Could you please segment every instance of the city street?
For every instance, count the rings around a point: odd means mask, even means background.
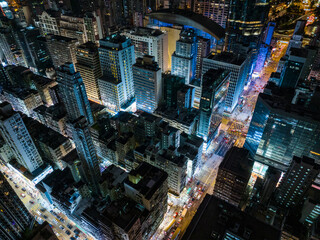
[[[251,79],[242,94],[240,103],[232,113],[225,116],[222,120],[219,135],[212,142],[207,151],[202,158],[202,162],[196,171],[193,178],[189,180],[183,192],[179,197],[169,194],[168,208],[164,218],[156,233],[151,239],[155,240],[176,238],[174,239],[180,239],[186,230],[207,192],[212,195],[219,166],[219,165],[228,150],[234,145],[241,147],[243,146],[257,98],[259,93],[262,92],[272,72],[276,71],[279,60],[284,56],[288,43],[284,41],[278,41],[276,48],[272,53],[261,72],[255,74],[257,77]],[[28,209],[39,223],[47,220],[59,239],[81,239],[94,239],[93,237],[85,235],[75,223],[71,221],[63,214],[43,200],[37,189],[32,186],[28,185],[24,179],[20,178],[18,173],[12,171],[5,166],[1,165],[1,171],[5,173],[9,182]],[[75,230],[81,232],[76,235]]]
[[[167,239],[171,239],[178,227],[181,231],[179,235],[176,239],[180,239],[190,223],[206,193],[212,194],[214,188],[215,180],[219,165],[227,151],[234,145],[241,147],[243,146],[248,129],[257,99],[259,93],[262,92],[269,79],[271,74],[277,70],[278,62],[285,54],[289,42],[282,41],[278,41],[275,51],[271,54],[270,58],[266,63],[262,71],[258,73],[259,77],[252,78],[249,84],[242,94],[243,104],[238,105],[232,114],[223,118],[220,128],[220,134],[207,150],[206,155],[203,155],[202,164],[196,171],[193,181],[188,183],[184,191],[179,198],[169,195],[169,207],[164,219],[157,232],[152,238],[154,240]],[[184,207],[188,209],[185,216],[181,217]],[[204,188],[204,192],[200,192],[201,196],[199,197],[199,189]],[[174,218],[176,221],[169,227]]]
[[[51,226],[56,235],[59,239],[64,240],[73,239],[70,237],[76,237],[76,235],[73,231],[77,229],[76,224],[71,221],[62,213],[57,209],[45,202],[42,198],[40,194],[37,189],[34,189],[26,183],[23,179],[18,176],[18,174],[12,171],[5,166],[0,164],[1,172],[5,173],[5,176],[10,184],[22,201],[31,214],[34,216],[36,221],[41,224],[42,222],[47,221]],[[80,231],[80,233],[77,238],[78,240],[93,239]]]

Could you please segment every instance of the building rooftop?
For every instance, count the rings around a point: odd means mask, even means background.
[[[138,58],[137,57],[136,62],[133,66],[133,67],[142,68],[148,70],[155,71],[159,71],[160,69],[157,62],[155,62],[155,58],[154,56],[146,55],[142,58]]]
[[[58,148],[62,145],[69,141],[70,140],[66,137],[48,127],[37,121],[32,118],[28,117],[25,115],[23,115],[23,120],[31,136],[39,141],[43,143],[47,146],[53,149],[57,149]]]
[[[231,53],[229,52],[221,52],[221,53],[216,55],[212,55],[212,54],[207,57],[207,59],[209,59],[220,62],[236,65],[240,66],[244,63],[246,59],[243,55]]]
[[[217,89],[224,83],[227,78],[228,80],[229,72],[229,71],[221,69],[209,69],[203,76],[203,83],[202,85],[203,89]]]
[[[144,220],[146,214],[147,216],[148,212],[141,204],[138,204],[132,200],[128,198],[124,198],[113,202],[105,208],[105,210],[101,213],[102,219],[107,217],[108,221],[107,222],[111,221],[125,231],[128,232],[136,222],[139,218],[140,220],[140,225]]]
[[[152,37],[157,37],[164,34],[161,30],[157,29],[150,28],[144,27],[135,27],[137,28],[126,29],[124,30],[125,34],[126,32],[131,34],[134,35],[145,37],[154,36]]]
[[[71,165],[75,163],[74,162],[79,160],[79,157],[76,149],[74,149],[71,151],[63,157],[60,159],[66,163]]]
[[[99,49],[104,49],[104,48],[109,50],[116,51],[124,49],[128,47],[132,46],[131,41],[129,38],[123,35],[118,34],[120,33],[116,33],[106,37],[105,39],[102,39],[99,41],[100,45]]]
[[[201,204],[181,240],[208,239],[235,239],[258,240],[281,240],[281,231],[263,222],[258,220],[234,206],[214,196],[207,194]]]
[[[124,181],[127,177],[128,173],[126,172],[122,169],[114,165],[112,165],[107,168],[107,169],[103,171],[100,179],[100,183],[107,181],[111,186],[116,186],[119,184],[124,182]]]
[[[151,165],[145,162],[143,162],[135,169],[130,171],[128,178],[125,182],[125,184],[129,185],[131,188],[135,189],[149,201],[154,194],[163,184],[167,179],[168,178],[168,174],[162,170]]]
[[[49,34],[47,35],[46,36],[46,41],[48,42],[52,41],[53,43],[53,41],[62,42],[70,43],[78,41],[76,38],[71,38],[58,35]]]
[[[289,115],[295,118],[299,118],[303,121],[309,121],[311,120],[320,121],[320,89],[318,88],[311,94],[309,95],[307,99],[297,99],[295,104],[291,104],[294,96],[294,90],[288,89],[282,89],[276,86],[272,83],[269,83],[266,87],[263,93],[259,93],[258,99],[262,100],[269,109],[274,111],[279,114],[284,114]]]
[[[96,44],[97,43],[94,43],[90,41],[88,42],[87,42],[78,46],[77,49],[77,51],[81,50],[86,52],[93,53],[94,53],[98,52],[98,48]]]
[[[226,171],[231,172],[236,175],[245,179],[249,179],[251,175],[253,165],[253,161],[249,160],[249,152],[248,150],[244,148],[232,147],[226,154],[224,158],[219,167],[219,170],[222,169]]]

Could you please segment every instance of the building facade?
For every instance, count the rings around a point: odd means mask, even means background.
[[[82,116],[86,118],[89,125],[92,125],[94,121],[90,105],[84,84],[79,72],[76,72],[72,63],[68,63],[61,66],[57,71],[57,79],[59,91],[59,94],[65,106],[69,120],[72,121]]]
[[[125,30],[123,34],[124,35],[131,39],[133,46],[134,44],[135,54],[136,58],[141,58],[145,55],[150,55],[155,57],[155,62],[157,62],[163,73],[164,72],[168,71],[168,37],[167,33],[156,29],[146,28],[139,27],[139,28]]]
[[[100,93],[98,86],[98,78],[102,77],[102,71],[101,69],[98,48],[95,43],[91,42],[86,43],[81,45],[77,47],[76,52],[76,56],[77,60],[76,67],[77,71],[79,71],[83,80],[86,90],[89,99],[96,102],[100,102],[101,98]]]
[[[137,108],[147,112],[154,112],[156,108],[157,108],[162,96],[162,85],[161,70],[156,62],[154,57],[147,55],[142,58],[137,58],[136,62],[133,66],[133,74],[135,93]]]
[[[102,71],[105,76],[111,81],[120,85],[118,86],[124,90],[122,92],[123,96],[120,96],[119,93],[115,93],[119,99],[123,98],[122,105],[126,104],[130,104],[134,97],[134,90],[133,77],[132,66],[135,62],[134,46],[131,43],[130,39],[124,36],[117,34],[109,36],[105,39],[100,41],[99,53]],[[102,92],[101,88],[99,92]],[[103,98],[101,102],[104,102]]]

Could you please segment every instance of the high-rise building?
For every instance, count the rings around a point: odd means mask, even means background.
[[[281,230],[255,218],[246,212],[222,200],[215,196],[207,194],[198,209],[182,238],[182,240],[200,239],[212,239],[221,237],[224,239],[249,239],[253,240],[268,239],[281,240]]]
[[[197,40],[195,31],[192,29],[189,29],[181,31],[179,40],[176,43],[176,50],[172,56],[172,67],[171,74],[181,77],[185,77],[185,84],[189,84],[194,79],[196,72],[197,47]]]
[[[178,104],[178,100],[177,95],[178,97],[178,91],[183,88],[184,84],[184,78],[169,74],[162,74],[163,83],[163,87],[162,100],[163,104],[168,107],[177,108]]]
[[[279,85],[284,88],[295,88],[297,85],[300,78],[303,67],[307,59],[308,53],[309,52],[305,49],[299,48],[291,48],[289,56],[285,63],[283,71],[281,73],[280,81]]]
[[[85,29],[88,41],[94,42],[98,43],[96,42],[100,41],[98,40],[103,38],[103,29],[100,16],[97,15],[95,11],[93,12],[89,12],[85,13],[84,20]]]
[[[290,40],[286,51],[286,55],[289,55],[291,50],[291,48],[301,48],[302,46],[303,37],[304,33],[304,29],[307,23],[308,22],[304,20],[300,20],[296,22],[296,25],[292,36]]]
[[[40,167],[43,163],[42,159],[28,131],[19,113],[14,112],[10,104],[5,102],[0,105],[0,128],[1,134],[3,138],[10,147],[18,163],[25,167],[31,173]]]
[[[137,58],[136,62],[133,66],[133,74],[135,95],[137,108],[143,110],[147,112],[154,112],[158,105],[161,99],[162,93],[162,85],[161,70],[158,65],[153,56],[146,55],[142,58]]]
[[[197,51],[196,68],[196,75],[195,77],[199,79],[201,78],[202,70],[202,60],[209,55],[210,51],[210,39],[204,38],[199,36],[198,38],[197,36]]]
[[[96,102],[100,102],[100,94],[98,86],[98,78],[102,77],[102,73],[100,63],[98,48],[94,42],[88,42],[77,47],[76,52],[76,56],[77,60],[76,67],[77,71],[79,71],[83,80],[86,90],[89,99]]]
[[[279,187],[279,191],[277,195],[277,200],[280,205],[287,208],[295,206],[301,203],[306,193],[309,189],[319,173],[320,169],[320,165],[315,163],[314,159],[303,156],[302,158],[294,156],[289,168],[285,174],[284,178],[282,179]]]
[[[201,14],[209,18],[219,24],[221,27],[226,28],[228,16],[229,14],[230,0],[194,0],[193,10],[196,14],[197,13]]]
[[[59,29],[60,33],[59,35],[70,38],[74,38],[78,40],[79,44],[82,44],[88,41],[85,29],[84,20],[84,18],[80,17],[65,15],[61,15]]]
[[[122,95],[121,97],[118,92],[117,94],[119,99],[123,99],[123,101],[120,101],[122,105],[130,104],[134,96],[134,90],[133,77],[132,66],[135,62],[134,46],[131,44],[131,40],[128,38],[119,34],[115,34],[110,36],[109,36],[103,40],[100,40],[99,54],[100,58],[101,66],[103,73],[108,79],[123,88]],[[103,103],[108,101],[101,96]],[[100,90],[101,94],[102,92],[101,88]]]
[[[41,36],[39,30],[31,27],[25,29],[23,36],[24,36],[24,39],[28,46],[28,50],[30,51],[31,58],[33,63],[37,69],[38,73],[45,74],[46,69],[54,67],[53,66],[53,65],[49,51],[46,44],[45,38]]]
[[[59,67],[57,71],[57,79],[59,91],[59,94],[65,106],[68,115],[69,121],[73,121],[83,115],[86,118],[89,125],[93,125],[93,117],[90,105],[84,84],[79,72],[76,72],[72,63],[67,63]]]
[[[249,151],[243,148],[232,147],[227,153],[224,158],[219,167],[215,185],[213,195],[235,206],[239,206],[245,199],[245,193],[251,174],[253,165],[253,161],[249,160]]]
[[[269,10],[269,0],[236,0],[234,1],[230,1],[229,14],[227,26],[227,34],[226,39],[227,49],[230,51],[235,51],[237,47],[237,43],[246,44],[254,43],[258,43],[261,34],[265,25],[267,18]]]
[[[217,55],[211,55],[204,59],[203,58],[202,74],[206,73],[210,69],[222,69],[230,71],[231,75],[230,78],[228,91],[226,99],[226,112],[232,112],[236,106],[239,100],[239,98],[243,90],[247,77],[249,60],[247,56],[233,54],[231,53],[223,52]]]
[[[48,34],[59,35],[60,35],[59,26],[59,22],[61,14],[59,11],[49,9],[45,11],[44,11],[39,15],[38,16],[38,20],[35,21],[35,25],[40,29],[42,35],[44,36]]]
[[[0,173],[0,212],[1,210],[0,219],[0,238],[6,240],[11,240],[22,239],[24,232],[29,229],[33,228],[34,219],[22,202],[2,173]]]
[[[319,160],[320,144],[320,123],[315,110],[312,108],[319,106],[313,98],[305,102],[311,105],[305,105],[292,103],[293,95],[290,95],[288,89],[280,90],[277,88],[271,89],[271,94],[260,93],[257,101],[244,146],[251,152],[255,159],[267,165],[271,165],[280,170],[286,170],[290,165],[293,156],[301,157],[306,156]],[[317,97],[316,92],[313,97]],[[295,101],[299,102],[299,98]]]
[[[75,50],[78,44],[79,44],[77,40],[77,39],[65,37],[57,35],[46,35],[46,40],[48,49],[50,53],[52,59],[53,65],[57,68],[67,62],[77,63],[76,62],[76,57]]]
[[[135,201],[135,202],[140,203],[150,212],[150,218],[151,222],[149,231],[153,234],[157,229],[162,221],[167,208],[168,192],[168,174],[164,171],[147,163],[143,162],[135,169],[130,171],[127,178],[124,183],[124,187],[126,195],[127,196]],[[154,184],[150,184],[151,181]]]
[[[188,109],[192,109],[194,105],[194,96],[195,90],[193,87],[186,85],[185,85],[181,88],[179,88],[179,89],[176,94],[177,94],[177,106],[178,110]]]
[[[168,70],[168,34],[157,29],[139,27],[139,28],[125,30],[123,34],[124,35],[131,39],[134,46],[136,58],[141,58],[145,55],[150,55],[155,57],[155,62],[157,62],[163,73]]]
[[[101,175],[100,171],[99,162],[97,157],[96,152],[91,136],[90,129],[85,117],[81,116],[72,123],[73,124],[72,131],[73,139],[75,143],[76,149],[81,162],[81,166],[83,170],[84,176],[81,177],[89,186],[94,194],[99,194],[100,190],[99,185],[99,180]]]
[[[218,70],[213,69],[209,69],[203,76],[203,81],[201,98],[200,103],[200,118],[198,128],[198,136],[202,137],[205,141],[209,142],[215,135],[215,133],[220,125],[222,119],[222,115],[224,110],[224,101],[227,94],[229,82],[230,75],[228,71],[220,69]]]

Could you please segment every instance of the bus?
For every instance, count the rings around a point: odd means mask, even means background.
[[[187,208],[184,208],[183,213],[182,211],[181,217],[185,217],[185,216],[187,212]]]
[[[175,240],[178,239],[179,233],[180,235],[180,230],[182,229],[178,228],[177,228],[172,237],[171,240]]]
[[[174,219],[172,219],[172,220],[167,226],[164,230],[166,232],[168,232],[173,226],[176,220]]]

